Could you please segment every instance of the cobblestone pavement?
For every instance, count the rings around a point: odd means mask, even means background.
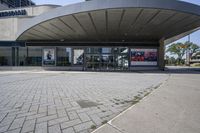
[[[44,72],[42,71],[34,72],[28,71],[30,72],[0,72],[0,133],[24,133],[28,132],[43,133],[88,133],[100,126],[133,104],[133,100],[135,96],[140,96],[145,95],[144,92],[148,92],[163,82],[168,78],[169,74],[155,74],[133,73],[112,73],[72,72]]]

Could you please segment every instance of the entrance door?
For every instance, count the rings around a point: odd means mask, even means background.
[[[100,70],[100,65],[101,59],[99,54],[87,54],[86,57],[86,69],[89,70]]]
[[[108,47],[100,47],[96,48],[88,48],[86,49],[85,60],[85,66],[86,70],[91,70],[98,71],[100,70],[105,71],[122,70],[127,70],[128,68],[128,48],[124,47],[114,47],[116,48]]]
[[[113,54],[102,54],[101,59],[101,70],[114,70],[114,58]]]
[[[115,55],[115,70],[128,70],[128,55],[126,54],[117,54],[119,55]]]

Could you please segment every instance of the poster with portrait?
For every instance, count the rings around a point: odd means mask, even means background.
[[[46,65],[55,65],[55,49],[44,49],[43,52],[43,64]]]
[[[157,49],[131,49],[131,66],[156,66],[157,64],[158,57],[157,56]]]

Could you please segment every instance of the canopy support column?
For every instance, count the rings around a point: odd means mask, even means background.
[[[165,50],[164,39],[161,39],[159,42],[159,47],[158,52],[159,56],[158,65],[160,70],[164,70],[165,68],[165,62],[164,58],[165,54]]]

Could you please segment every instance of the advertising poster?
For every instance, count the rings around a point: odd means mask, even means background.
[[[157,64],[157,49],[131,49],[131,66],[156,66]]]
[[[43,52],[44,53],[43,57],[43,61],[44,63],[42,64],[47,65],[55,65],[55,49],[44,49]]]

